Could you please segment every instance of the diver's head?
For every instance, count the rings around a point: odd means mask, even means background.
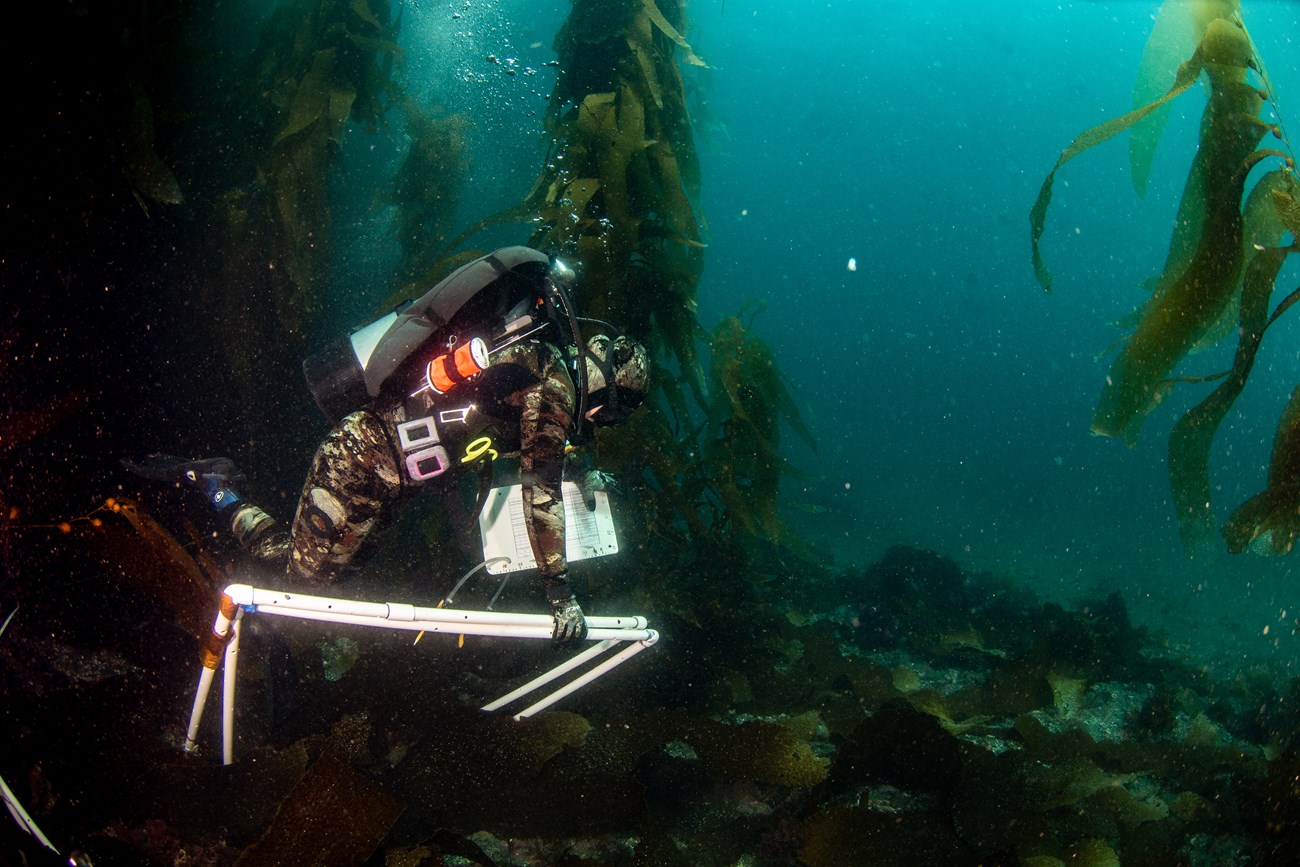
[[[598,426],[621,425],[644,400],[649,384],[648,354],[641,343],[623,336],[611,339],[607,334],[597,334],[588,340],[586,348],[586,363],[588,394],[588,418]]]

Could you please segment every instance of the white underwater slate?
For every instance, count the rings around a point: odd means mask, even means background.
[[[523,520],[522,486],[518,484],[493,488],[478,518],[485,560],[504,557],[509,560],[490,563],[486,570],[493,575],[536,568],[536,563]],[[618,542],[608,495],[602,491],[595,492],[596,511],[588,511],[577,484],[565,481],[562,487],[565,509],[567,559],[572,562],[618,553]]]

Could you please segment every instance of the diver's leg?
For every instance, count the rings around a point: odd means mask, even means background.
[[[403,482],[398,461],[388,435],[379,419],[371,413],[361,411],[349,415],[333,429],[317,450],[307,477],[288,540],[288,571],[290,578],[313,582],[332,581],[351,559],[373,527],[383,507],[401,495]]]
[[[287,564],[290,547],[288,530],[258,506],[242,502],[231,517],[231,531],[237,541],[246,552],[256,559],[267,564],[283,567]]]
[[[139,463],[123,460],[123,466],[144,478],[190,488],[200,492],[210,505],[219,511],[229,513],[232,532],[238,543],[255,558],[271,565],[284,565],[288,561],[289,535],[275,520],[260,508],[245,501],[236,489],[244,480],[244,476],[231,459],[223,457],[194,460],[155,453]]]
[[[214,508],[221,512],[243,501],[235,488],[244,480],[244,476],[231,459],[223,457],[196,460],[154,453],[138,463],[123,459],[122,465],[135,474],[150,480],[170,483],[178,487],[187,487],[200,492]]]

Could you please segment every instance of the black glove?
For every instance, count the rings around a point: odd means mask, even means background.
[[[578,483],[586,508],[590,511],[595,511],[596,507],[595,492],[604,491],[621,496],[623,492],[621,485],[612,474],[599,470],[594,469],[585,473],[581,478]]]
[[[139,463],[124,459],[120,461],[126,469],[146,479],[192,488],[203,494],[213,506],[220,510],[242,501],[242,497],[235,491],[236,486],[245,481],[245,477],[232,460],[224,457],[195,460],[159,454],[152,454]]]
[[[588,628],[581,607],[574,596],[570,595],[561,599],[552,599],[550,603],[555,625],[552,637],[552,646],[558,648],[579,644],[587,638]]]

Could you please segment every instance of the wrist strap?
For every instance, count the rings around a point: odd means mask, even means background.
[[[567,572],[554,576],[546,577],[542,579],[548,601],[552,603],[562,602],[573,597],[567,578]]]

